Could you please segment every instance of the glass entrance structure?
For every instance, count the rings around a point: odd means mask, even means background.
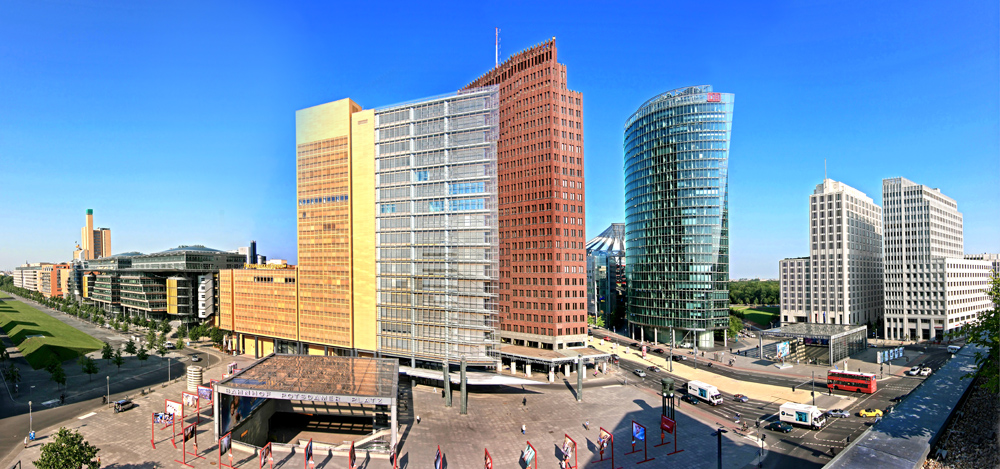
[[[627,316],[630,323],[644,329],[646,337],[654,337],[654,328],[664,333],[673,330],[700,348],[712,346],[713,331],[727,329],[729,304],[727,287],[729,264],[728,235],[728,161],[734,94],[714,93],[710,84],[672,90],[654,97],[642,105],[626,122],[624,137],[624,163],[626,214],[626,232]]]

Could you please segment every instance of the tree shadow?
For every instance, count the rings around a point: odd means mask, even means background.
[[[147,461],[139,463],[123,463],[102,464],[102,468],[111,469],[145,469],[166,467],[161,462],[155,461]]]

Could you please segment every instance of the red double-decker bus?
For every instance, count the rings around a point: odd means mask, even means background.
[[[858,391],[865,393],[874,393],[877,389],[875,374],[857,372],[834,370],[829,370],[827,378],[828,382],[827,386],[832,390]]]

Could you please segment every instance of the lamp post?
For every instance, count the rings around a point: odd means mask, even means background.
[[[110,404],[111,402],[110,399],[110,377],[108,376],[106,376],[107,386],[107,404],[111,405]]]
[[[32,406],[32,401],[29,401],[29,433],[33,431]]]
[[[721,427],[711,435],[718,437],[718,469],[722,469],[722,436],[724,433],[728,433],[728,431]]]
[[[766,437],[766,434],[762,434],[760,437],[760,446],[759,459],[758,468],[762,468],[763,448],[764,441]]]

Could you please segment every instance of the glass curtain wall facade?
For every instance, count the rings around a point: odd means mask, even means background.
[[[729,276],[728,215],[728,162],[734,95],[714,92],[710,84],[673,90],[659,95],[644,103],[625,123],[624,162],[626,213],[626,271],[628,279],[627,316],[631,324],[645,329],[645,337],[651,337],[654,328],[664,333],[671,329],[701,347],[711,347],[714,331],[728,328],[728,284]]]
[[[499,273],[497,195],[498,88],[494,86],[466,90],[455,94],[376,110],[376,216],[378,343],[380,353],[424,361],[458,361],[464,356],[469,363],[494,364],[497,358],[498,288]]]

